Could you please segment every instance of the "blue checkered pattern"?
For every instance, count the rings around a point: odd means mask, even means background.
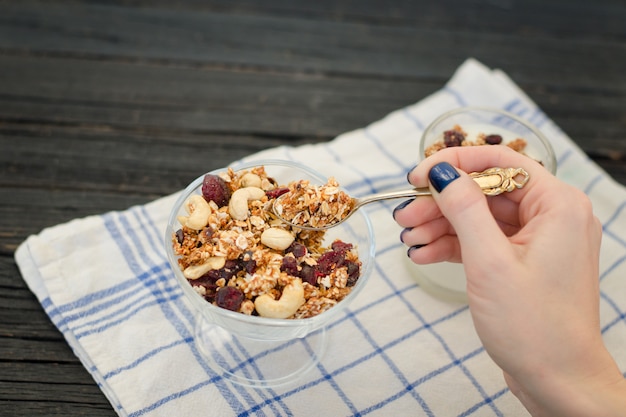
[[[384,202],[366,207],[374,226],[377,248],[375,270],[365,289],[341,317],[327,328],[328,347],[320,363],[295,383],[268,389],[247,388],[224,380],[205,357],[196,342],[197,317],[174,278],[163,250],[163,230],[176,194],[136,208],[77,220],[45,230],[23,243],[15,256],[24,277],[48,314],[121,416],[390,416],[523,416],[528,414],[508,390],[499,371],[479,343],[466,306],[437,300],[420,289],[413,276],[415,266],[406,261],[406,249],[399,241],[400,228],[392,221],[392,209],[400,202]],[[446,110],[463,105],[483,105],[504,108],[533,122],[552,140],[557,156],[559,177],[584,191],[592,199],[597,215],[605,226],[601,262],[601,315],[603,336],[621,368],[626,371],[626,234],[626,191],[602,171],[500,71],[492,71],[474,60],[467,60],[442,90],[365,128],[347,133],[326,144],[273,148],[246,159],[293,159],[334,177],[355,196],[406,187],[406,174],[416,163],[419,137],[427,123]],[[288,357],[309,357],[312,347],[304,340],[293,341],[266,352],[252,354],[237,340],[221,340],[214,358],[259,377],[258,360],[283,360]]]

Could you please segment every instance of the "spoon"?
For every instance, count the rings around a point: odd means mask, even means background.
[[[335,201],[341,199],[347,202],[347,211],[343,211],[340,215],[322,213],[323,209],[319,209],[312,213],[306,208],[299,210],[289,210],[289,201],[282,201],[294,192],[292,190],[276,198],[272,205],[272,209],[277,218],[293,227],[309,230],[319,231],[334,227],[344,222],[355,212],[364,205],[377,201],[401,198],[408,198],[432,195],[431,191],[427,187],[373,194],[360,198],[349,197],[344,191],[337,191]],[[495,167],[481,172],[474,172],[469,174],[487,196],[495,196],[505,192],[510,192],[518,188],[522,188],[529,180],[529,175],[523,168],[499,168]],[[321,187],[311,186],[311,190],[320,189]],[[310,223],[313,218],[316,225]],[[317,205],[322,208],[322,203]]]

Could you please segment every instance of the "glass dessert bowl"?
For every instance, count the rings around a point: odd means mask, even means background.
[[[269,387],[293,381],[301,376],[319,361],[327,342],[326,326],[345,314],[345,309],[364,287],[372,272],[374,259],[373,229],[365,213],[357,213],[343,225],[324,232],[313,232],[291,227],[276,219],[271,210],[272,202],[290,182],[305,180],[321,186],[329,180],[307,167],[290,161],[260,160],[213,171],[197,178],[180,194],[169,217],[165,233],[166,252],[174,274],[197,317],[195,332],[197,347],[222,377],[243,385]]]
[[[500,109],[480,107],[463,107],[446,112],[434,120],[423,132],[419,146],[419,162],[441,149],[452,146],[508,146],[540,163],[552,174],[556,174],[557,164],[553,148],[548,139],[532,124],[520,117]],[[405,256],[412,274],[423,289],[432,295],[444,300],[461,303],[467,303],[466,288],[466,279],[462,264],[444,262],[426,265],[416,265]]]
[[[556,160],[553,148],[549,141],[539,129],[521,117],[500,109],[481,107],[461,107],[447,112],[435,119],[425,130],[421,138],[419,148],[419,161],[443,148],[451,146],[490,146],[499,145],[508,146],[522,153],[539,162],[549,171],[554,174],[556,173]]]

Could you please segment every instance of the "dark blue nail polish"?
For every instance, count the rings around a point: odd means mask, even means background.
[[[404,234],[411,231],[413,229],[411,228],[405,228],[401,231],[400,236],[400,240],[403,244],[404,242]]]
[[[425,244],[417,244],[419,245],[415,245],[408,248],[407,252],[407,256],[410,257],[411,253],[415,250],[419,249],[427,245]]]
[[[453,166],[446,162],[442,162],[432,167],[429,173],[429,179],[431,183],[437,192],[440,192],[452,182],[461,176],[460,175]]]
[[[407,182],[410,183],[409,177],[411,173],[417,166],[416,164],[415,166],[414,166],[407,172],[406,177]]]
[[[402,209],[412,202],[415,199],[410,199],[401,203],[396,207],[395,207],[393,211],[393,215],[394,219],[397,211]]]

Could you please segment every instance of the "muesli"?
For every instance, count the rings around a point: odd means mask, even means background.
[[[426,157],[430,156],[438,151],[449,147],[464,146],[499,145],[505,145],[520,153],[524,153],[528,142],[522,138],[515,138],[505,143],[502,135],[498,133],[492,133],[478,132],[472,135],[466,131],[459,125],[456,125],[451,129],[444,131],[442,139],[435,142],[426,148],[424,153]]]
[[[245,314],[273,318],[285,318],[296,319],[313,317],[331,308],[347,296],[360,277],[361,266],[356,247],[350,243],[335,239],[328,247],[324,246],[325,231],[313,231],[287,225],[272,213],[272,204],[277,197],[303,185],[302,181],[295,181],[285,185],[279,184],[267,174],[263,165],[248,170],[234,171],[230,169],[217,175],[207,174],[204,178],[201,195],[193,195],[184,203],[188,215],[178,217],[181,227],[172,235],[172,245],[184,276],[197,293],[214,305]],[[336,180],[332,179],[322,187],[338,187]]]
[[[299,226],[322,228],[338,223],[350,215],[354,207],[354,201],[348,194],[339,189],[339,184],[332,176],[324,186],[316,186],[305,180],[296,181],[289,185],[289,191],[280,197],[274,205],[278,215],[292,224]]]

